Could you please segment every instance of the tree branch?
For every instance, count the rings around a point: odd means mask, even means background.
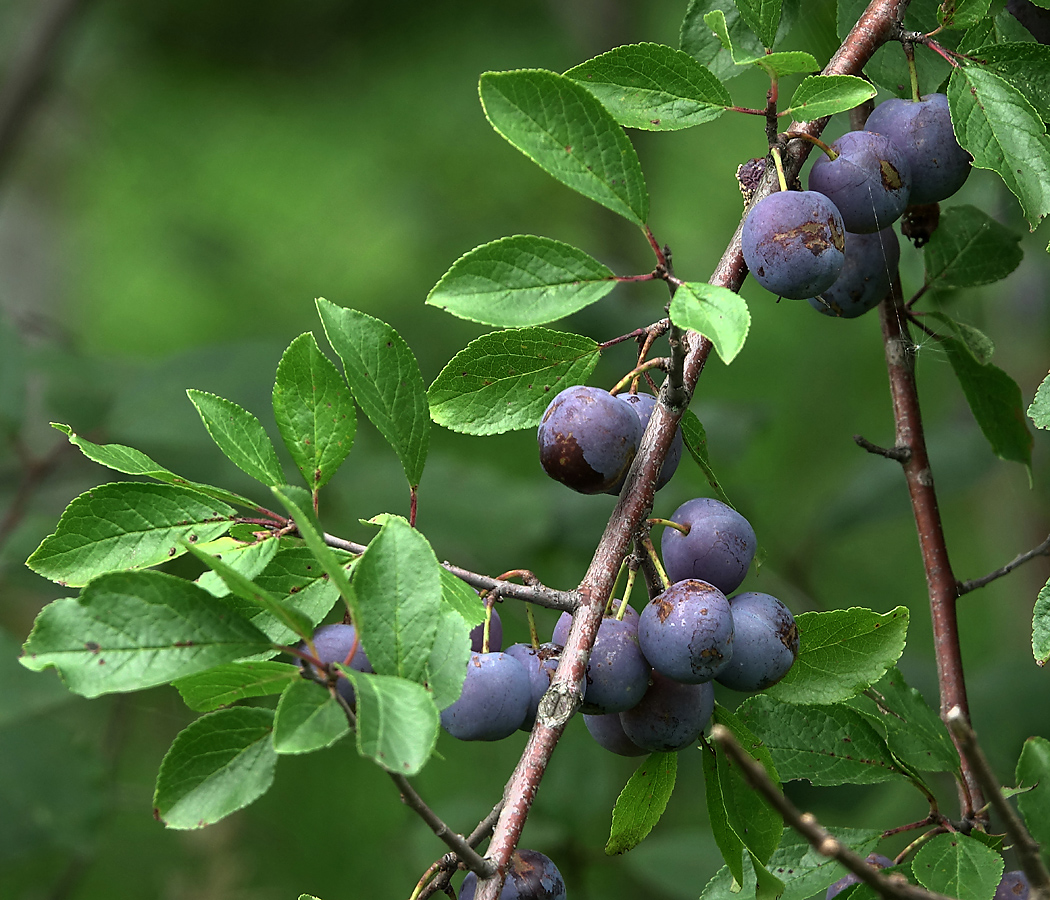
[[[1050,535],[1043,542],[1033,549],[1025,553],[1019,555],[1013,560],[1002,567],[982,577],[959,583],[957,589],[959,597],[974,590],[985,586],[993,581],[1010,573],[1015,569],[1037,557],[1050,555]]]

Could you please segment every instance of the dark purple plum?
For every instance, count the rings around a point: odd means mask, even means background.
[[[825,900],[831,900],[849,886],[860,883],[860,879],[854,874],[850,873],[837,881],[827,889]],[[894,861],[884,856],[874,853],[870,853],[866,859],[869,864],[879,870],[891,867],[895,865]]]
[[[634,744],[626,735],[618,713],[600,715],[583,715],[583,721],[589,733],[600,746],[615,754],[628,757],[644,755],[650,752]]]
[[[900,260],[900,245],[896,233],[890,228],[871,234],[847,233],[845,245],[845,264],[839,277],[831,287],[816,297],[810,298],[809,303],[823,314],[834,317],[855,318],[872,309],[889,293],[891,278],[896,271]]]
[[[552,642],[559,645],[564,646],[567,640],[572,621],[572,617],[570,613],[566,612],[561,614],[552,633]],[[624,621],[633,621],[637,626],[638,613],[629,605],[625,608]],[[613,600],[613,607],[614,611],[618,610],[621,601]]]
[[[714,692],[710,683],[686,684],[666,677],[654,670],[650,686],[641,702],[632,709],[621,713],[620,718],[626,738],[639,747],[651,752],[675,752],[695,744],[709,721],[714,708]]]
[[[903,152],[890,137],[870,131],[850,131],[831,143],[831,149],[838,155],[834,159],[822,154],[813,165],[809,178],[809,188],[827,196],[839,211],[846,231],[857,233],[872,233],[888,227],[900,217],[908,204],[912,177],[909,161]]]
[[[640,701],[648,686],[651,669],[639,646],[636,620],[625,617],[624,621],[611,617],[605,617],[602,621],[587,667],[583,712],[590,714],[604,714],[624,711],[631,708]]]
[[[501,621],[498,613],[493,607],[491,615],[488,652],[496,652],[502,649],[502,641],[503,633]],[[483,652],[484,621],[470,630],[471,649],[475,652]]]
[[[729,602],[719,589],[706,582],[691,579],[677,582],[648,603],[640,615],[638,627],[638,641],[645,658],[653,668],[666,676],[682,683],[697,684],[710,681],[730,662],[734,651],[734,622]]]
[[[665,486],[673,476],[679,464],[683,449],[683,438],[680,427],[676,431],[668,452],[660,471],[656,486],[657,491]],[[631,394],[616,394],[618,399],[632,407],[639,418],[643,434],[647,426],[657,402],[656,398],[652,394],[643,393]],[[614,487],[609,489],[608,493],[618,495],[622,489],[627,472]]]
[[[780,600],[766,593],[746,592],[729,598],[734,628],[732,660],[716,676],[718,683],[737,691],[760,691],[780,681],[788,672],[797,658],[799,647],[799,634],[793,615]]]
[[[807,299],[829,288],[838,277],[844,262],[844,228],[841,215],[829,199],[816,191],[781,191],[763,198],[749,212],[742,229],[742,253],[751,273],[764,288],[780,296],[792,299]]]
[[[535,722],[540,700],[549,688],[560,659],[561,646],[551,643],[544,644],[537,648],[525,643],[517,643],[509,646],[505,652],[519,661],[525,668],[528,673],[530,682],[530,703],[525,719],[519,729],[530,732]]]
[[[756,536],[749,522],[731,507],[717,500],[709,498],[696,498],[681,505],[670,517],[671,521],[688,526],[689,531],[686,535],[671,527],[664,528],[661,538],[662,560],[671,582],[696,579],[710,583],[727,595],[735,590],[744,580],[757,548]]]
[[[868,118],[866,125],[867,130],[886,135],[902,150],[911,167],[912,183],[909,203],[914,206],[942,201],[956,193],[967,179],[971,168],[971,155],[958,144],[953,130],[946,94],[935,93],[923,96],[919,101],[892,98],[878,105]]]
[[[321,626],[315,631],[312,637],[318,658],[321,662],[345,664],[348,656],[353,649],[356,641],[357,646],[349,665],[352,670],[369,673],[374,671],[362,647],[356,639],[356,630],[353,625],[340,623]],[[354,690],[346,676],[340,673],[335,686],[340,694],[349,704],[353,704],[355,700]],[[305,642],[299,644],[298,649],[309,652]],[[318,672],[319,676],[323,678],[325,674]],[[301,668],[307,664],[299,662]]]
[[[441,712],[441,723],[445,730],[454,737],[467,741],[495,741],[508,737],[520,727],[528,711],[531,692],[528,673],[518,660],[502,652],[472,653],[461,695],[454,703]]]
[[[533,850],[521,849],[512,854],[503,889],[500,894],[500,900],[565,900],[567,895],[563,878],[554,863],[543,854]],[[477,883],[477,876],[471,872],[465,878],[460,888],[459,896],[460,900],[474,900]]]
[[[551,401],[542,418],[537,434],[541,464],[549,476],[580,493],[595,494],[607,491],[624,477],[637,452],[642,432],[639,419],[632,409],[602,389],[579,385],[563,390]]]
[[[1028,900],[1030,889],[1027,877],[1022,870],[1012,870],[1004,873],[992,900]]]

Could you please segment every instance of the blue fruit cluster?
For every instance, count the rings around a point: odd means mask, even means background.
[[[888,293],[890,280],[899,260],[899,246],[890,228],[909,206],[935,203],[954,194],[968,178],[972,157],[956,142],[945,94],[929,94],[916,101],[891,99],[878,106],[867,119],[866,130],[849,132],[830,145],[829,152],[816,160],[810,172],[808,191],[782,191],[763,198],[750,211],[742,229],[742,253],[751,273],[765,288],[785,298],[808,299],[821,313],[851,319],[874,307]],[[879,240],[861,240],[862,236],[879,234]]]

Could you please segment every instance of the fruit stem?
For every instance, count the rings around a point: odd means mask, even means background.
[[[916,102],[920,101],[920,96],[917,71],[915,61],[914,45],[909,40],[902,44],[906,56],[911,84],[912,100]]]
[[[540,644],[533,611],[531,604],[526,603],[525,608],[529,627],[530,639],[533,649],[538,649]]]
[[[482,653],[489,653],[490,631],[490,626],[494,599],[487,598],[485,604],[485,619],[483,631]]]
[[[667,360],[663,358],[658,358],[646,362],[638,366],[626,375],[610,390],[610,394],[615,395],[624,389],[631,381],[635,379],[643,373],[650,370],[658,368],[662,370],[666,370],[667,364]]]
[[[665,590],[670,586],[669,578],[661,562],[649,535],[645,534],[641,539],[641,541],[658,574],[661,584]]]
[[[651,525],[661,525],[673,528],[678,531],[684,536],[689,534],[691,527],[689,524],[678,523],[671,520],[659,518],[650,518],[646,521]]]
[[[839,154],[827,144],[819,138],[802,131],[787,131],[783,136],[789,139],[799,139],[807,142],[821,149],[829,159],[833,161],[838,158]]]
[[[784,176],[784,162],[780,157],[780,147],[770,147],[769,151],[773,156],[773,162],[777,168],[777,181],[780,182],[780,189],[785,192],[788,189],[787,180]]]
[[[627,581],[624,591],[624,596],[617,610],[616,615],[617,620],[623,620],[627,608],[629,604],[629,600],[637,574],[637,567],[629,567]]]

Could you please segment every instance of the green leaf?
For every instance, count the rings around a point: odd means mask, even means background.
[[[477,591],[443,567],[440,571],[442,590],[442,602],[461,616],[468,625],[473,627],[484,622],[485,618],[485,608]]]
[[[311,491],[316,492],[330,480],[352,448],[356,429],[356,409],[346,384],[335,365],[320,350],[312,333],[307,332],[295,339],[286,350],[277,368],[272,400],[275,420],[284,442]]]
[[[408,776],[417,774],[429,758],[436,743],[440,723],[438,711],[429,692],[417,683],[393,676],[362,673],[340,667],[354,684],[357,701],[357,747],[361,755],[372,759],[384,769]]]
[[[988,14],[990,0],[943,0],[938,7],[938,22],[946,28],[965,29],[974,26]]]
[[[389,519],[357,562],[352,586],[357,602],[355,622],[359,627],[365,651],[376,672],[423,683],[436,635],[437,622],[442,606],[441,569],[432,549],[420,532],[399,519]]]
[[[687,409],[683,414],[680,424],[684,443],[689,452],[702,470],[717,499],[729,506],[734,508],[721,486],[710,464],[708,455],[706,433],[702,424],[693,412]]]
[[[795,618],[800,635],[800,652],[795,664],[783,680],[765,691],[772,698],[795,704],[832,704],[853,697],[880,679],[899,658],[905,645],[909,615],[908,608],[900,606],[884,614],[861,608],[803,613]]]
[[[783,832],[783,823],[780,816],[750,786],[738,770],[734,768],[720,747],[712,745],[702,749],[709,817],[713,834],[728,867],[738,882],[744,882],[742,854],[745,849],[754,855],[758,870],[769,860],[779,843]],[[744,750],[761,763],[778,787],[780,780],[771,755],[740,718],[716,703],[712,721],[728,728]]]
[[[179,542],[210,541],[228,531],[234,510],[225,504],[188,489],[167,485],[115,482],[93,488],[73,500],[63,513],[53,534],[47,537],[27,560],[27,566],[44,577],[63,585],[82,586],[100,574],[113,571],[151,567],[181,555],[185,552]]]
[[[981,60],[986,70],[994,73],[1018,90],[1030,103],[1044,122],[1050,122],[1050,47],[1034,42],[1009,42],[980,47],[970,54]]]
[[[670,306],[670,318],[676,325],[699,332],[710,340],[724,363],[730,364],[742,348],[747,336],[750,325],[750,315],[745,300],[738,294],[725,288],[705,283],[686,283],[678,286]]]
[[[1029,832],[1041,848],[1044,860],[1050,858],[1050,741],[1042,737],[1030,737],[1025,742],[1017,764],[1015,776],[1018,788],[1030,788],[1017,796],[1017,804]]]
[[[250,542],[239,541],[228,535],[219,538],[213,541],[195,545],[199,550],[219,558],[228,566],[251,581],[266,568],[276,554],[280,539],[268,534],[266,537]],[[222,598],[229,595],[230,589],[217,573],[209,569],[196,579],[196,583],[214,596]]]
[[[328,690],[316,683],[301,678],[289,684],[282,694],[276,710],[273,725],[273,747],[277,754],[299,754],[313,752],[330,746],[349,732],[350,728],[344,709]]]
[[[891,751],[896,758],[916,771],[933,771],[956,772],[959,767],[959,756],[943,722],[918,691],[908,685],[897,668],[893,666],[887,673],[870,691],[877,696],[878,704],[868,697],[859,697],[850,703],[867,715],[882,732]]]
[[[1031,469],[1031,453],[1034,440],[1025,423],[1023,400],[1020,388],[1008,374],[991,364],[980,365],[962,343],[954,338],[946,338],[942,343],[976,420],[995,454],[1003,459],[1017,461]]]
[[[159,767],[153,803],[155,815],[172,829],[193,829],[212,824],[251,803],[268,790],[273,780],[277,757],[272,746],[273,711],[261,708],[235,707],[214,712],[199,718],[178,734]]]
[[[285,663],[266,661],[235,662],[213,667],[197,674],[177,679],[173,684],[189,708],[199,712],[208,712],[248,698],[282,693],[291,682],[300,679],[300,671],[298,666]]]
[[[978,364],[984,365],[989,362],[994,352],[994,344],[984,333],[972,326],[956,321],[943,312],[932,311],[925,314],[927,320],[932,319],[942,323],[968,352]]]
[[[836,861],[819,853],[803,837],[789,830],[784,836],[780,845],[769,860],[768,868],[786,884],[781,900],[807,900],[823,893],[831,884],[842,876],[842,870]],[[700,896],[700,900],[743,900],[755,894],[756,881],[752,871],[746,871],[742,887],[735,882],[727,867],[722,867],[706,886]],[[875,849],[881,838],[881,831],[832,828],[831,832],[836,839],[862,857]]]
[[[1050,429],[1050,374],[1041,383],[1027,411],[1028,415],[1039,429]]]
[[[268,613],[303,640],[310,638],[313,630],[311,620],[297,609],[287,605],[253,582],[221,559],[186,543],[185,548],[216,573],[224,582],[233,594]]]
[[[650,832],[662,816],[675,786],[678,753],[652,753],[635,771],[618,797],[612,813],[611,831],[605,850],[607,855],[622,854],[636,847]]]
[[[587,89],[568,77],[544,70],[519,70],[508,72],[486,72],[480,79],[480,97],[486,115],[495,130],[543,169],[564,184],[642,227],[648,218],[649,200],[637,154],[626,135],[613,117]]]
[[[490,333],[474,340],[445,366],[429,388],[430,410],[435,422],[457,432],[481,435],[537,427],[544,411],[556,394],[567,387],[583,383],[599,360],[600,348],[591,338],[536,327]]]
[[[258,586],[283,599],[284,605],[300,611],[316,627],[339,601],[339,590],[326,574],[319,561],[306,546],[281,547],[265,570],[253,579]],[[246,610],[252,621],[275,642],[285,644],[295,639],[296,633],[265,612]],[[334,564],[343,567],[344,574],[356,559],[341,551],[330,549]]]
[[[753,59],[764,54],[762,43],[748,27],[740,15],[734,0],[690,0],[680,32],[680,48],[710,69],[717,79],[733,78],[746,70],[736,65],[731,48],[736,48],[744,59]],[[713,12],[721,12],[720,27],[724,32],[725,38],[721,39],[714,26],[704,19]]]
[[[743,722],[757,734],[768,748],[780,777],[786,781],[805,779],[815,785],[872,784],[907,776],[895,762],[884,739],[861,713],[846,706],[798,706],[779,702],[760,694],[747,699],[738,710]]]
[[[820,72],[820,66],[815,57],[808,53],[797,51],[787,51],[761,55],[750,60],[750,65],[761,68],[773,77],[782,77],[794,74]]]
[[[459,699],[466,676],[467,668],[471,654],[470,626],[455,609],[451,608],[443,596],[434,642],[427,662],[425,683],[431,694],[435,705],[441,711]]]
[[[712,121],[733,105],[730,95],[719,79],[688,53],[657,43],[643,43],[617,47],[567,71],[565,75],[581,83],[596,96],[622,126],[655,131],[679,130]]]
[[[954,69],[949,82],[948,95],[951,117],[959,143],[974,157],[974,167],[997,171],[1017,198],[1032,231],[1050,211],[1050,140],[1039,115],[1022,93],[999,76],[976,67],[969,66]]]
[[[938,290],[987,284],[1001,280],[1011,273],[1021,261],[1023,253],[1019,245],[1020,237],[974,206],[963,205],[942,210],[938,226],[924,249],[925,281],[931,287]]]
[[[758,36],[765,48],[772,48],[775,40],[781,17],[781,0],[736,0],[736,4],[742,17],[748,25]]]
[[[207,430],[221,451],[241,470],[267,486],[281,485],[286,481],[272,443],[257,417],[233,402],[203,391],[189,389],[186,393],[197,410]]]
[[[357,403],[398,455],[411,487],[418,487],[429,446],[430,420],[424,383],[415,357],[406,343],[394,329],[377,319],[319,298],[316,305],[328,339],[342,361],[348,382]]]
[[[88,459],[122,473],[148,477],[160,482],[193,489],[210,497],[230,504],[259,509],[256,502],[221,488],[184,479],[156,463],[145,454],[133,448],[117,444],[98,445],[86,440],[73,432],[69,426],[59,423],[51,423],[52,427],[67,435],[70,443],[78,447]]]
[[[870,83],[858,77],[846,75],[814,75],[804,79],[794,93],[789,108],[783,111],[782,115],[790,116],[799,121],[808,121],[841,112],[847,111],[874,97],[877,91]]]
[[[1047,581],[1039,593],[1034,606],[1033,617],[1033,631],[1032,640],[1033,654],[1036,662],[1040,667],[1045,666],[1050,659],[1050,581]]]
[[[1004,864],[1002,856],[982,843],[961,833],[936,835],[920,848],[912,862],[912,870],[919,883],[928,890],[964,900],[989,900],[994,894],[1003,872]]]
[[[514,327],[542,324],[564,317],[599,300],[616,287],[615,275],[611,270],[582,251],[568,244],[543,237],[516,235],[479,246],[458,259],[428,295],[426,303],[465,319],[491,325]]]
[[[270,650],[271,643],[267,636],[198,586],[174,576],[156,572],[111,573],[93,580],[76,599],[66,598],[53,601],[41,611],[24,646],[20,662],[34,672],[51,666],[57,669],[71,691],[91,698],[105,693],[141,690],[244,657]]]

